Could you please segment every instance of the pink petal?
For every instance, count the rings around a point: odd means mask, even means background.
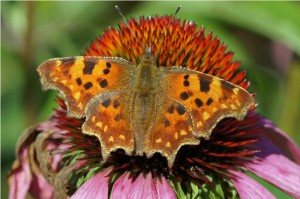
[[[59,154],[54,154],[49,157],[51,164],[51,169],[54,171],[58,171],[60,166],[61,160],[63,158],[63,154],[61,154],[57,153]],[[46,150],[67,150],[70,146],[70,145],[62,143],[58,143],[48,142],[46,146]]]
[[[35,175],[31,182],[30,191],[31,195],[35,197],[33,198],[51,199],[55,198],[54,197],[54,191],[53,186],[46,181],[42,174],[37,174],[39,175]]]
[[[175,193],[169,184],[166,178],[165,177],[161,177],[161,180],[157,179],[156,180],[155,186],[157,191],[158,197],[158,199],[176,199],[176,195]]]
[[[111,170],[111,168],[108,168],[100,172],[87,181],[72,195],[71,199],[94,198],[101,199],[108,199],[109,183],[109,174]]]
[[[48,183],[42,174],[40,170],[39,165],[36,161],[33,150],[35,139],[40,132],[36,130],[38,128],[35,126],[24,131],[18,142],[17,153],[17,160],[14,162],[13,169],[8,178],[9,184],[9,199],[23,198],[27,198],[25,197],[30,194],[35,198],[39,198],[48,199],[54,197],[53,186]]]
[[[112,192],[111,198],[113,199],[117,198],[128,199],[138,198],[149,199],[157,199],[158,197],[157,191],[152,178],[152,174],[151,173],[145,174],[140,174],[134,182],[129,176],[129,173],[124,173],[115,183],[113,187]]]
[[[36,128],[37,131],[44,131],[50,128],[55,127],[56,127],[57,123],[58,122],[49,121],[45,121],[47,122],[43,122],[39,124]]]
[[[155,199],[157,198],[157,194],[155,186],[153,182],[152,175],[151,173],[150,173],[145,176],[142,174],[139,175],[137,179],[133,182],[131,191],[128,196],[130,196],[127,198],[142,198]]]
[[[22,154],[20,154],[20,157],[22,161],[21,165],[18,161],[15,161],[14,166],[15,167],[10,175],[8,179],[9,187],[9,199],[21,199],[26,198],[27,193],[30,187],[30,185],[32,177],[29,165],[28,159],[26,159],[26,158],[28,154],[28,149],[22,151]]]
[[[132,186],[132,178],[129,178],[130,173],[129,172],[125,172],[120,176],[114,184],[113,187],[111,195],[111,198],[121,198],[123,196],[127,196],[131,190],[126,187],[128,186]]]
[[[300,164],[300,150],[296,143],[285,133],[274,125],[270,120],[264,119],[263,123],[264,121],[265,134],[269,140],[270,140],[289,158],[295,162],[299,164]]]
[[[275,197],[264,187],[251,178],[245,174],[241,172],[237,171],[230,171],[233,175],[232,181],[238,192],[240,197],[243,199],[275,199]]]
[[[273,184],[275,186],[289,194],[297,198],[300,198],[300,166],[296,164],[282,154],[280,150],[270,141],[262,137],[258,142],[262,150],[262,152],[256,154],[256,158],[250,162],[246,165],[249,170],[258,176]]]

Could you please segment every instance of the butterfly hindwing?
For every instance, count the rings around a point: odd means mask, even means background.
[[[88,105],[87,110],[86,121],[83,126],[83,131],[87,134],[94,135],[98,137],[100,141],[101,145],[103,158],[106,159],[110,152],[115,150],[119,148],[123,148],[127,154],[131,154],[134,149],[134,137],[132,127],[129,118],[130,111],[129,111],[126,99],[128,99],[124,93],[112,92],[107,92],[109,93],[104,93],[98,96]]]
[[[66,101],[68,108],[68,116],[80,118],[84,116],[86,107],[92,98],[98,95],[99,93],[107,91],[113,91],[121,89],[126,89],[126,85],[128,85],[130,80],[130,73],[135,69],[135,65],[132,64],[124,59],[111,57],[102,57],[81,56],[77,57],[70,57],[51,59],[43,63],[37,68],[41,78],[42,85],[44,90],[51,89],[56,89],[62,94]]]
[[[173,164],[176,154],[180,147],[184,144],[195,144],[199,143],[199,140],[195,139],[192,133],[192,119],[190,114],[187,110],[182,104],[172,100],[167,100],[162,104],[154,122],[153,126],[149,132],[147,136],[147,140],[145,150],[148,154],[152,154],[156,152],[160,152],[167,157],[169,165]]]

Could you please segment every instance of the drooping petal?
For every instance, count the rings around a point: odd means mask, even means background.
[[[271,199],[275,199],[275,197],[264,187],[258,183],[250,177],[243,173],[238,171],[232,171],[234,170],[230,171],[233,175],[232,181],[235,187],[238,192],[240,197],[243,199],[264,199],[266,198]]]
[[[26,198],[26,196],[30,187],[30,185],[32,177],[30,170],[29,164],[28,160],[23,160],[25,161],[21,163],[17,160],[16,160],[13,166],[13,170],[9,176],[8,178],[9,188],[9,199],[13,199]],[[27,151],[24,151],[22,157],[26,157],[27,155]]]
[[[108,168],[100,172],[84,183],[71,197],[71,199],[94,198],[101,199],[108,199],[109,183],[109,174],[111,170],[111,168]]]
[[[270,120],[264,119],[263,123],[264,121],[265,134],[268,138],[270,140],[289,158],[299,164],[300,164],[300,150],[296,143],[285,133],[280,129],[273,124]]]
[[[19,138],[17,146],[17,159],[14,163],[13,168],[8,178],[9,186],[9,199],[25,198],[29,194],[36,198],[40,198],[49,199],[54,197],[53,186],[47,182],[42,173],[39,167],[39,164],[36,159],[35,140],[38,135],[43,133],[36,129],[40,126],[34,126],[24,131],[21,137]],[[49,122],[44,122],[45,126],[52,127],[52,125],[48,125]]]
[[[57,124],[56,122],[52,121],[45,121],[47,122],[40,123],[36,128],[37,131],[44,131],[51,128],[55,127]]]
[[[30,194],[36,198],[49,199],[54,199],[54,193],[53,186],[47,182],[42,174],[41,173],[33,177],[30,188],[30,191],[28,192],[32,193]]]
[[[166,178],[165,177],[161,177],[161,180],[157,179],[156,178],[155,185],[157,191],[158,199],[176,199],[176,195],[175,193],[169,184]]]
[[[256,158],[246,164],[247,168],[256,175],[271,183],[275,186],[289,194],[294,197],[300,198],[300,166],[296,164],[281,153],[280,149],[275,146],[272,142],[262,137],[258,142],[262,150],[260,153],[255,154]]]
[[[137,198],[152,199],[156,199],[159,197],[158,196],[155,185],[152,178],[152,174],[151,173],[145,174],[139,174],[139,176],[133,182],[133,180],[130,176],[129,172],[126,172],[115,182],[112,191],[111,199],[116,199],[120,198],[127,199]],[[160,197],[164,198],[164,195]]]

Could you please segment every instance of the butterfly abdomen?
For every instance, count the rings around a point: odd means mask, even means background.
[[[154,94],[145,95],[139,93],[135,93],[135,96],[133,100],[132,119],[132,123],[134,131],[135,141],[135,150],[136,154],[141,155],[146,151],[144,151],[147,135],[147,133],[151,127],[153,123],[155,114],[155,109],[156,103]]]

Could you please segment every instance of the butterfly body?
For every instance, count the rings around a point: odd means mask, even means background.
[[[140,64],[136,65],[121,58],[107,57],[92,57],[86,56],[51,59],[40,65],[38,69],[44,89],[57,89],[65,99],[68,109],[68,116],[80,118],[86,117],[82,129],[83,133],[97,136],[101,144],[103,158],[105,159],[109,156],[110,152],[120,148],[124,149],[127,154],[141,155],[145,154],[149,157],[158,152],[167,157],[169,166],[173,164],[177,152],[181,146],[189,144],[193,145],[201,143],[199,138],[208,139],[213,129],[220,120],[226,117],[234,117],[240,120],[245,116],[248,110],[254,103],[252,96],[242,88],[219,78],[195,71],[179,67],[157,67],[151,48],[147,48]]]
[[[143,155],[145,152],[145,144],[147,140],[147,134],[151,129],[155,122],[157,114],[157,109],[162,103],[162,99],[160,95],[162,89],[159,84],[159,80],[160,76],[158,67],[156,66],[154,58],[150,54],[144,56],[141,62],[134,71],[133,79],[134,85],[128,92],[132,94],[127,96],[127,101],[131,101],[131,107],[128,108],[127,112],[129,112],[129,117],[132,123],[132,127],[134,136],[134,150],[135,154],[139,155]]]

